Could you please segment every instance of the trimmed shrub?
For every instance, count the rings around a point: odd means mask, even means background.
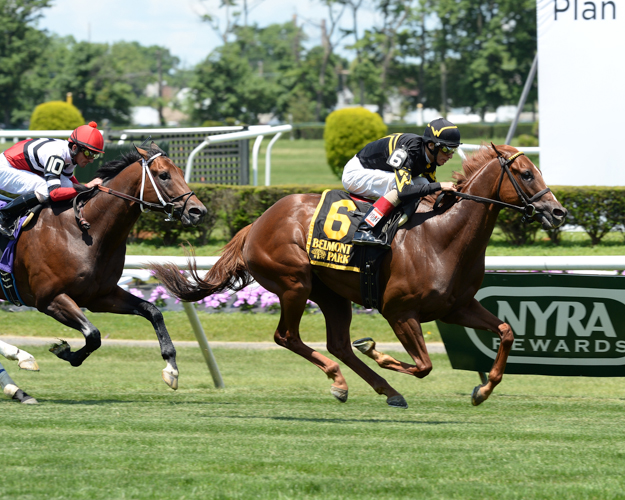
[[[523,134],[518,137],[518,142],[520,147],[536,147],[540,144],[538,144],[538,140],[535,136],[527,134]]]
[[[71,130],[86,123],[79,110],[73,105],[63,101],[51,101],[39,105],[35,108],[31,116],[29,130]]]
[[[339,109],[331,113],[326,120],[324,136],[327,161],[333,173],[340,179],[345,165],[359,150],[369,143],[386,135],[388,129],[379,115],[361,107]]]

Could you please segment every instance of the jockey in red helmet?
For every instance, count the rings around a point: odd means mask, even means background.
[[[80,191],[102,183],[101,179],[94,179],[85,186],[79,183],[73,174],[76,166],[84,167],[95,160],[99,155],[104,153],[104,143],[102,135],[94,121],[75,129],[67,141],[47,138],[29,139],[17,143],[0,155],[0,190],[20,195],[0,209],[0,234],[13,238],[13,220],[22,212],[48,200],[55,202],[71,199]]]
[[[357,245],[376,245],[389,247],[390,243],[374,236],[373,229],[384,218],[389,216],[395,207],[419,197],[423,197],[438,191],[450,192],[457,191],[453,182],[436,182],[436,168],[451,159],[456,149],[461,143],[458,127],[444,118],[440,118],[428,123],[423,136],[407,133],[396,133],[370,143],[357,153],[345,166],[342,177],[342,183],[347,191],[356,195],[377,200],[365,215],[354,236],[353,243]]]

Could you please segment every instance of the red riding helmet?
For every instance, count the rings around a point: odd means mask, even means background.
[[[97,128],[97,122],[92,121],[87,125],[83,125],[76,128],[72,133],[69,139],[69,142],[98,153],[105,153],[103,148],[104,144],[102,133]]]

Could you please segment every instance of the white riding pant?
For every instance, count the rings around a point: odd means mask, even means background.
[[[44,178],[32,172],[14,168],[6,158],[4,154],[0,154],[0,189],[13,194],[23,194],[35,191],[40,202],[42,202],[49,198],[49,192],[47,184]],[[67,176],[61,176],[61,187],[72,187],[72,182]]]
[[[363,166],[358,158],[355,156],[345,165],[342,177],[342,184],[347,191],[356,195],[371,199],[381,197],[396,187],[395,174],[396,173],[377,169],[368,169]],[[412,178],[412,184],[426,184],[430,182],[423,177]]]

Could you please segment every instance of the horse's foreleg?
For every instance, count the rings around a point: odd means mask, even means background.
[[[501,382],[507,361],[515,337],[509,324],[503,322],[483,307],[475,298],[468,305],[441,319],[443,322],[457,324],[469,328],[485,330],[495,333],[500,337],[499,347],[492,367],[487,382],[475,388],[472,394],[472,404],[477,406],[487,399],[493,391],[496,386]]]
[[[38,401],[34,398],[30,396],[20,389],[19,388],[8,374],[1,363],[0,365],[0,387],[3,391],[5,395],[19,401],[24,404],[38,404]]]
[[[175,391],[178,387],[178,378],[179,374],[176,361],[176,351],[166,327],[162,313],[155,305],[133,295],[117,286],[113,293],[97,299],[89,304],[89,309],[94,312],[109,312],[119,314],[129,314],[141,316],[149,320],[153,327],[157,336],[161,350],[162,357],[166,361],[167,365],[162,372],[162,377],[165,383]]]
[[[39,371],[39,367],[37,362],[31,354],[12,345],[0,340],[0,354],[7,358],[7,359],[17,361],[20,369],[31,371]]]
[[[85,338],[85,345],[77,351],[72,351],[68,343],[64,341],[51,347],[50,351],[58,357],[68,362],[75,367],[80,366],[87,357],[101,346],[100,332],[86,317],[82,311],[70,297],[64,294],[56,296],[46,307],[39,307],[39,310],[50,316],[65,325],[81,332]]]
[[[327,337],[327,345],[329,352],[342,361],[374,389],[376,393],[386,395],[388,406],[407,408],[407,404],[402,395],[389,385],[387,381],[376,373],[366,364],[356,356],[350,344],[350,327],[352,315],[351,301],[338,295],[318,280],[315,284],[311,297],[319,306],[325,317]]]

